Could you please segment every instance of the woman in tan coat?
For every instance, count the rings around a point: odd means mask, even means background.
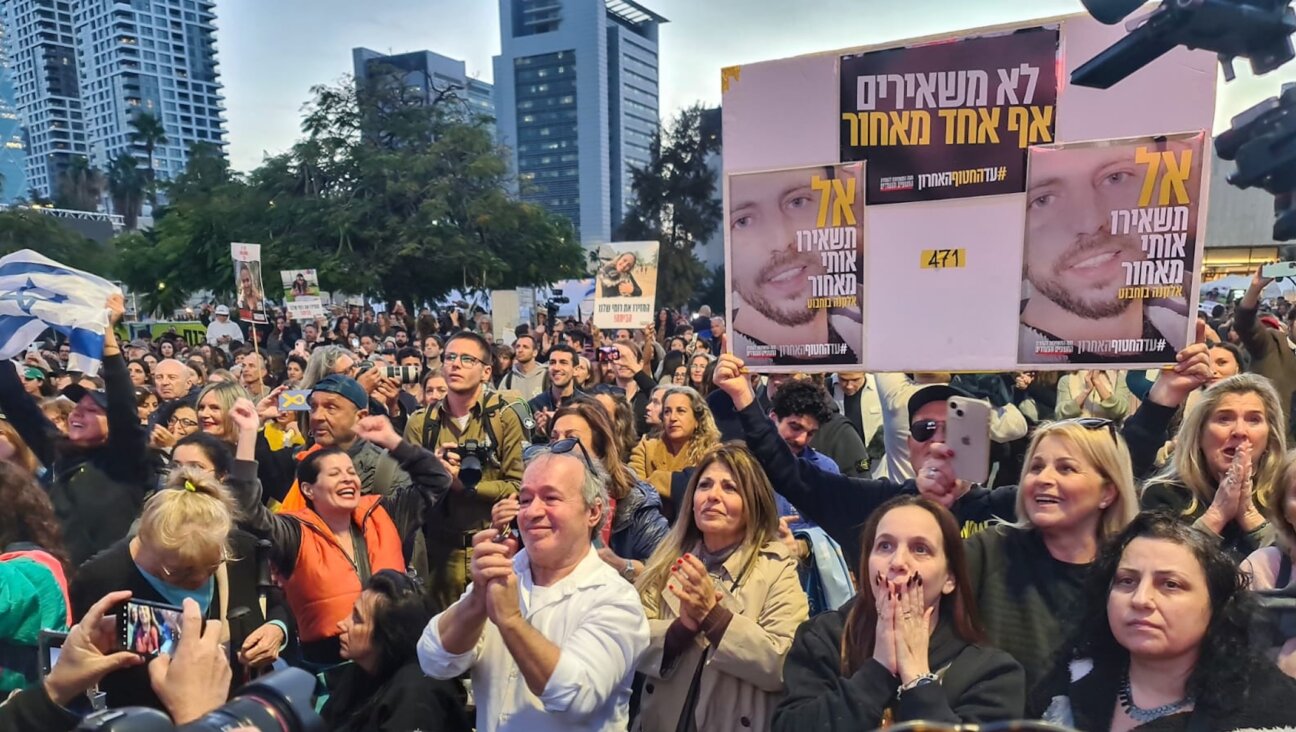
[[[662,429],[659,437],[645,437],[633,449],[629,462],[630,467],[639,478],[652,484],[664,499],[670,497],[671,473],[697,465],[704,454],[719,443],[719,433],[706,402],[696,390],[689,387],[672,387],[663,394],[661,415]]]
[[[769,730],[774,707],[783,688],[782,666],[797,627],[808,618],[808,603],[798,579],[797,564],[778,537],[778,521],[772,485],[746,448],[735,443],[715,447],[701,458],[684,496],[679,520],[650,559],[637,585],[649,620],[651,643],[637,667],[646,677],[634,731],[659,732],[722,730]]]

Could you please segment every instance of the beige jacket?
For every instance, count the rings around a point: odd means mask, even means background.
[[[701,677],[695,715],[697,731],[756,732],[769,729],[773,711],[783,687],[782,667],[797,627],[808,618],[808,605],[798,577],[797,563],[782,542],[772,541],[762,547],[754,564],[735,591],[730,592],[746,553],[736,551],[725,564],[717,588],[725,595],[721,603],[735,614],[718,646],[710,647],[704,635],[699,635],[687,652],[676,658],[669,668],[662,668],[664,640],[668,626],[679,616],[679,601],[673,593],[663,592],[659,603],[644,602],[650,630],[650,646],[638,663],[638,670],[646,675],[640,710],[633,729],[637,732],[675,732],[698,661],[707,653],[707,661]]]

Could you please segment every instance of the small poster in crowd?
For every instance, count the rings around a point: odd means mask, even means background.
[[[1029,145],[1053,143],[1058,93],[1057,63],[1060,29],[1055,25],[962,38],[948,42],[887,49],[843,56],[840,61],[841,159],[847,161],[868,160],[868,205],[958,198],[1022,192]]]
[[[659,243],[655,241],[621,242],[600,245],[598,253],[599,261],[596,278],[594,313],[594,326],[601,329],[641,329],[653,324],[658,268]]]
[[[1018,362],[1023,364],[1100,363],[1134,365],[1171,363],[1188,342],[1195,313],[1190,313],[1190,297],[1197,288],[1201,257],[1198,228],[1205,133],[1184,134],[1038,147],[1030,149]]]
[[[863,240],[863,163],[815,166],[728,176],[726,262],[729,277],[727,297],[733,353],[757,371],[831,371],[861,364],[864,331],[861,283]]]
[[[231,243],[231,255],[233,260],[239,317],[241,321],[262,324],[266,323],[264,287],[262,278],[260,248],[260,244],[238,243]]]
[[[280,271],[280,275],[286,305],[290,319],[301,321],[310,321],[325,315],[317,273],[314,269]]]

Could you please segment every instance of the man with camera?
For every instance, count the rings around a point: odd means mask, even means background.
[[[411,415],[404,431],[405,440],[435,450],[454,479],[450,492],[433,511],[426,524],[429,579],[426,588],[439,609],[448,606],[461,595],[467,584],[472,535],[490,525],[490,508],[499,499],[515,493],[522,478],[524,429],[520,418],[501,395],[485,390],[491,376],[491,345],[479,334],[463,331],[448,338],[442,354],[443,371],[449,392],[439,404]]]

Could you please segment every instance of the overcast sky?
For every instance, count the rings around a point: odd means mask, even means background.
[[[334,82],[351,70],[351,49],[358,46],[396,53],[426,49],[466,61],[469,74],[490,82],[492,76],[491,57],[499,52],[497,0],[223,0],[217,4],[219,60],[227,107],[229,151],[235,169],[255,169],[264,155],[282,152],[299,137],[300,112],[312,85]],[[662,120],[695,101],[718,105],[720,67],[1083,10],[1079,0],[807,0],[639,0],[644,5],[672,21],[661,28]],[[1240,63],[1240,79],[1224,88],[1217,113],[1217,129],[1224,129],[1234,114],[1263,99],[1276,94],[1282,81],[1296,80],[1295,61],[1271,76],[1253,80]]]

